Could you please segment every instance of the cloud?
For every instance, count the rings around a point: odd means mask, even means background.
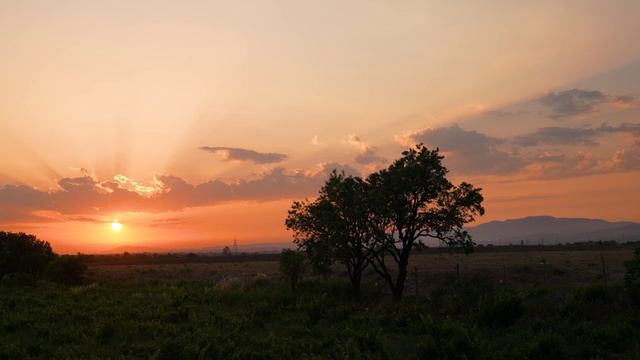
[[[594,139],[598,134],[598,130],[591,128],[579,128],[557,127],[545,127],[524,135],[518,136],[513,140],[515,144],[525,147],[543,145],[592,145],[594,146],[598,144]]]
[[[199,148],[201,150],[209,152],[222,156],[224,161],[249,161],[260,164],[267,164],[280,162],[286,160],[288,155],[277,153],[263,153],[248,149],[229,147],[215,147],[203,146]]]
[[[446,156],[445,161],[457,172],[465,174],[506,174],[515,172],[526,165],[526,161],[521,158],[506,151],[502,146],[508,144],[506,140],[486,135],[476,131],[463,129],[457,123],[450,126],[430,129],[425,129],[402,136],[402,142],[423,143],[431,147],[438,147]]]
[[[576,128],[566,127],[547,127],[541,128],[533,132],[518,136],[513,139],[513,143],[519,146],[527,147],[543,145],[575,145],[594,146],[598,145],[596,138],[603,135],[617,133],[626,133],[635,136],[640,136],[640,123],[626,123],[616,126],[612,126],[606,123],[596,127],[580,127]]]
[[[432,148],[438,147],[445,156],[445,164],[457,173],[468,175],[495,175],[499,176],[512,175],[518,178],[549,178],[572,177],[593,174],[616,172],[640,169],[640,123],[625,123],[615,126],[605,123],[595,127],[546,127],[523,135],[505,139],[495,137],[475,131],[463,129],[457,124],[445,127],[426,129],[404,135],[397,138],[405,145],[419,143],[423,143]],[[599,144],[598,139],[609,134],[627,134],[631,139],[631,146],[608,155],[595,152]],[[548,146],[589,146],[588,151],[566,148],[561,152]]]
[[[149,212],[160,212],[180,210],[184,208],[213,205],[227,201],[264,201],[314,196],[333,169],[350,174],[356,174],[357,170],[347,165],[332,163],[320,165],[309,171],[288,171],[283,168],[276,168],[252,180],[241,180],[233,183],[229,183],[214,179],[200,184],[191,184],[179,177],[170,175],[157,176],[154,183],[157,188],[152,193],[140,192],[129,181],[121,182],[109,180],[99,181],[89,176],[61,179],[58,183],[59,188],[52,191],[45,191],[26,186],[7,185],[0,188],[0,215],[0,223],[9,223],[43,221],[53,221],[62,215],[70,219],[72,215],[81,215],[88,218],[120,211]],[[45,212],[49,212],[55,215],[47,217],[40,216]]]
[[[359,149],[359,153],[355,159],[356,163],[363,165],[366,165],[380,163],[384,163],[388,160],[378,154],[378,148],[374,146],[368,144],[362,141],[360,137],[354,134],[350,134],[347,139],[347,143],[351,144]]]
[[[598,90],[591,90],[572,89],[559,92],[551,92],[544,96],[538,99],[540,103],[552,109],[551,118],[560,119],[595,112],[597,106],[603,104],[609,104],[623,106],[633,106],[638,104],[638,100],[634,98],[626,96],[615,96],[607,95]]]
[[[640,169],[640,148],[633,147],[629,149],[621,149],[616,151],[611,155],[607,157],[598,156],[589,151],[580,151],[573,155],[542,157],[538,158],[538,161],[530,164],[527,169],[529,178],[543,178],[547,179],[575,177],[589,175],[620,172]]]
[[[365,164],[383,163],[387,161],[384,157],[379,156],[377,153],[377,148],[373,147],[369,147],[362,152],[356,156],[355,160],[358,164],[367,165]]]
[[[322,141],[321,143],[317,134],[314,134],[311,140],[311,144],[315,146],[318,146],[323,145]]]

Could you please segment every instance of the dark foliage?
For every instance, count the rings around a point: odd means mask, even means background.
[[[332,264],[337,261],[345,266],[355,295],[359,298],[363,272],[371,260],[373,253],[376,249],[369,222],[369,207],[367,195],[367,184],[360,177],[345,176],[334,171],[321,189],[318,198],[312,202],[294,202],[290,210],[285,223],[288,229],[294,231],[294,241],[301,250],[305,251],[314,269],[318,272],[326,275]]]
[[[288,229],[293,231],[296,244],[308,255],[313,267],[321,271],[328,268],[336,260],[346,267],[355,294],[359,298],[362,275],[367,266],[371,265],[391,291],[394,300],[399,300],[403,294],[408,273],[407,268],[412,250],[424,246],[423,241],[428,238],[437,239],[451,248],[461,248],[470,253],[475,243],[462,227],[484,213],[480,189],[464,182],[455,187],[446,177],[448,171],[442,164],[442,157],[437,150],[430,150],[421,144],[406,151],[387,168],[371,174],[365,179],[334,172],[320,190],[317,200],[311,201],[297,201],[293,203],[285,223]]]
[[[381,276],[388,285],[395,300],[399,300],[403,295],[407,273],[407,268],[412,250],[426,238],[436,239],[450,247],[461,248],[470,253],[474,245],[470,235],[462,229],[465,224],[473,221],[475,217],[484,214],[483,199],[479,189],[465,182],[455,187],[446,177],[448,171],[442,164],[442,157],[437,149],[431,150],[420,144],[404,152],[401,157],[395,161],[388,167],[370,175],[366,180],[369,185],[370,223],[379,248],[372,263],[376,272]]]
[[[0,232],[0,277],[6,274],[19,273],[26,273],[34,276],[38,276],[42,274],[47,263],[53,259],[55,255],[53,252],[49,243],[38,239],[33,235],[22,233]]]
[[[87,265],[83,262],[81,258],[77,256],[64,255],[57,257],[46,265],[45,272],[44,271],[45,278],[53,282],[69,285],[77,285],[82,283],[83,276],[87,270]]]
[[[449,280],[431,294],[432,301],[410,297],[401,302],[389,302],[385,296],[365,286],[363,300],[355,301],[350,293],[350,283],[340,281],[307,281],[299,284],[296,293],[287,290],[289,283],[271,281],[260,285],[223,288],[197,282],[159,282],[144,284],[103,283],[71,288],[43,283],[38,286],[15,289],[0,283],[0,359],[55,358],[256,359],[562,359],[636,359],[640,354],[640,313],[626,300],[624,287],[608,286],[605,301],[600,288],[528,290],[517,292],[493,286],[483,276]],[[566,311],[571,307],[587,307],[597,303],[597,317],[587,311]],[[497,322],[487,321],[484,314],[492,314],[501,319]]]
[[[519,294],[504,290],[502,291],[498,291],[482,300],[480,314],[483,323],[490,325],[508,326],[514,324],[518,319],[522,317],[524,313],[523,300]]]
[[[280,270],[290,284],[292,290],[296,290],[299,282],[304,273],[305,269],[305,262],[306,260],[303,253],[294,250],[288,249],[283,249],[280,258]]]
[[[634,254],[634,258],[625,263],[626,272],[625,273],[624,280],[625,286],[632,300],[635,304],[640,305],[640,248],[636,248]]]

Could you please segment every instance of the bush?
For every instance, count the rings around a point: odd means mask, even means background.
[[[296,251],[288,249],[283,249],[280,258],[280,269],[282,273],[290,284],[292,289],[295,290],[297,286],[300,279],[304,273],[305,267],[305,258],[303,253]]]
[[[579,319],[585,319],[596,320],[602,317],[603,313],[601,309],[605,307],[612,309],[618,305],[619,300],[616,294],[616,287],[614,286],[607,288],[602,285],[595,284],[575,289],[567,298],[560,308],[562,314],[569,317],[574,320]]]
[[[564,348],[564,342],[561,336],[554,332],[541,332],[535,336],[533,343],[529,351],[528,358],[534,360],[559,360],[567,358]]]
[[[17,273],[27,273],[36,276],[41,275],[47,263],[52,260],[55,256],[49,243],[38,239],[33,235],[22,233],[0,232],[0,277],[6,274]]]
[[[47,264],[45,271],[45,277],[49,280],[58,283],[69,285],[77,285],[82,283],[83,276],[87,270],[87,266],[79,257],[75,256],[64,255],[56,258]]]
[[[452,276],[448,277],[441,285],[433,290],[431,295],[432,301],[431,303],[433,310],[443,316],[464,316],[470,313],[474,313],[479,310],[480,304],[483,299],[494,294],[494,289],[493,280],[489,277],[478,275],[469,278]]]
[[[417,359],[475,359],[479,357],[480,350],[478,340],[473,328],[466,327],[460,323],[452,320],[436,320],[428,316],[422,318],[426,337],[418,344],[417,351]]]
[[[505,291],[499,291],[493,296],[485,298],[482,304],[480,315],[484,323],[488,325],[495,325],[508,326],[514,324],[524,313],[523,301],[522,297],[517,294]]]

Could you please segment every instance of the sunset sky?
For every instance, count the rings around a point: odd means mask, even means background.
[[[288,1],[0,1],[0,230],[32,232],[51,243],[57,252],[98,252],[124,245],[171,249],[229,245],[236,237],[240,244],[289,242],[283,219],[293,199],[313,197],[332,168],[361,176],[386,166],[406,148],[420,142],[442,149],[453,182],[468,181],[484,189],[486,214],[479,222],[536,215],[640,221],[640,1]],[[114,232],[111,224],[116,218],[123,227]]]

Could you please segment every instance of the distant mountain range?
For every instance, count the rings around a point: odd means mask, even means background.
[[[550,216],[532,216],[523,218],[500,221],[493,221],[473,227],[467,229],[476,243],[482,244],[506,245],[523,243],[527,245],[552,244],[592,241],[608,241],[613,240],[619,242],[640,241],[640,224],[633,222],[611,222],[599,219],[569,218],[557,218]]]

